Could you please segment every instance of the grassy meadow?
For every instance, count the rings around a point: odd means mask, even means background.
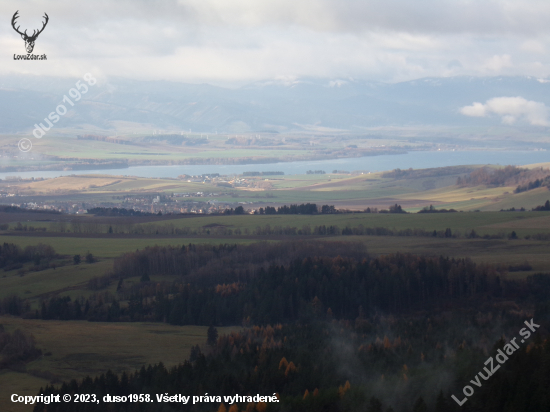
[[[174,326],[157,323],[109,323],[78,321],[47,321],[22,319],[6,316],[0,316],[0,322],[7,331],[11,332],[17,328],[33,335],[43,354],[40,358],[26,365],[26,371],[3,370],[0,374],[0,397],[3,412],[31,412],[34,406],[2,401],[14,393],[22,395],[35,395],[40,388],[54,381],[81,379],[89,375],[94,376],[109,370],[117,373],[134,371],[144,366],[161,362],[168,366],[176,365],[189,357],[191,346],[205,344],[207,327],[199,326]],[[239,327],[221,327],[217,330],[222,335],[241,328]]]
[[[55,153],[59,160],[76,159],[126,160],[135,161],[177,161],[189,158],[215,158],[220,159],[253,157],[266,158],[296,156],[296,157],[308,155],[314,152],[309,146],[294,144],[285,145],[281,148],[273,147],[255,146],[251,147],[230,145],[226,144],[227,136],[216,138],[210,134],[207,143],[195,146],[166,144],[159,141],[150,143],[134,141],[145,135],[134,135],[126,136],[125,140],[131,144],[123,144],[101,141],[76,139],[75,135],[86,134],[79,130],[75,130],[66,134],[60,133],[53,134],[46,139],[33,142],[33,154],[43,154],[48,155]],[[201,135],[194,135],[191,139],[198,139]]]

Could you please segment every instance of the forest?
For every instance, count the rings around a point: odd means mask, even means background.
[[[92,292],[87,298],[51,297],[36,311],[12,299],[11,306],[20,309],[19,316],[64,320],[75,319],[110,322],[162,322],[177,325],[209,325],[208,341],[192,349],[190,357],[174,368],[159,364],[144,366],[135,372],[118,374],[111,372],[41,389],[40,394],[81,394],[110,395],[151,394],[151,403],[65,404],[35,405],[34,412],[93,411],[344,411],[348,412],[547,411],[549,398],[547,388],[550,365],[548,334],[550,325],[550,274],[535,274],[522,279],[511,278],[503,267],[475,263],[467,259],[438,258],[399,254],[371,257],[359,242],[286,242],[243,245],[221,244],[217,246],[192,244],[179,247],[150,247],[116,258],[112,271],[88,283]],[[463,399],[462,389],[493,355],[515,336],[529,318],[541,326],[490,379],[487,379],[461,407],[451,396]],[[201,396],[207,393],[219,396],[250,395],[277,396],[279,402],[196,403],[157,402],[154,394]],[[218,336],[216,326],[242,324],[240,331]],[[116,294],[107,290],[112,283],[116,284]],[[150,281],[161,274],[164,281]],[[138,283],[126,281],[140,277]]]
[[[223,245],[216,247],[190,245],[179,248],[167,247],[152,247],[126,255],[114,261],[113,272],[89,281],[89,287],[98,291],[87,299],[71,301],[68,297],[60,298],[55,297],[43,302],[41,312],[34,315],[43,319],[85,319],[97,321],[156,321],[179,325],[217,325],[247,324],[262,325],[297,321],[304,316],[316,314],[322,318],[351,319],[380,310],[386,313],[400,314],[422,309],[429,310],[451,308],[457,304],[475,305],[476,300],[526,298],[543,290],[549,290],[550,275],[532,275],[524,282],[506,280],[504,274],[494,267],[477,265],[467,259],[427,258],[398,254],[375,258],[357,257],[357,251],[333,257],[334,253],[292,259],[292,249],[314,247],[304,244],[273,245],[265,244],[247,246]],[[174,276],[171,282],[150,282],[150,277],[156,275]],[[117,282],[117,295],[101,293],[111,282]],[[123,279],[140,276],[141,283],[126,287]],[[328,243],[325,248],[345,248],[345,244]],[[275,257],[287,247],[286,259]],[[325,252],[317,246],[315,253]],[[128,306],[120,306],[121,301],[128,302]]]
[[[188,360],[171,369],[161,364],[145,366],[133,373],[117,375],[109,371],[97,377],[65,383],[57,388],[49,386],[41,390],[40,394],[94,394],[101,399],[106,394],[121,396],[133,394],[150,394],[153,402],[144,404],[134,403],[96,405],[83,403],[35,405],[34,412],[91,411],[101,410],[114,411],[347,411],[389,412],[396,411],[512,411],[538,412],[547,410],[549,393],[546,388],[550,365],[548,361],[550,344],[538,335],[497,372],[479,388],[469,402],[461,406],[452,400],[451,394],[460,394],[462,386],[480,369],[488,353],[492,355],[505,344],[502,338],[480,345],[485,334],[492,331],[487,326],[487,321],[521,324],[521,314],[495,308],[484,316],[451,316],[438,315],[423,319],[418,316],[399,318],[377,315],[352,321],[324,321],[306,320],[287,325],[256,326],[219,338],[202,352],[197,346]],[[189,396],[215,394],[220,396],[274,394],[274,389],[280,403],[251,402],[232,406],[226,403],[186,405],[179,403],[157,403],[154,394],[183,394]],[[475,318],[474,330],[468,338],[462,340],[462,333]],[[547,334],[548,312],[539,311],[537,319],[544,319]]]

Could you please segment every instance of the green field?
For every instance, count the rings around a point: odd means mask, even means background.
[[[2,286],[1,297],[5,296],[16,295],[30,299],[35,299],[43,296],[46,297],[53,293],[57,294],[60,291],[67,291],[77,289],[84,291],[89,280],[94,277],[103,275],[112,268],[112,260],[108,260],[89,264],[73,265],[72,260],[64,266],[37,272],[27,272],[22,276],[18,275],[16,270],[7,272],[3,272],[0,276],[0,285]]]
[[[325,215],[252,215],[206,216],[198,218],[188,218],[168,220],[162,222],[148,223],[144,225],[173,225],[178,228],[198,228],[218,225],[227,227],[253,230],[257,227],[272,226],[287,226],[300,228],[304,225],[316,226],[325,225],[335,225],[342,229],[346,227],[382,227],[392,229],[423,229],[429,231],[451,228],[453,232],[460,231],[463,235],[473,229],[481,235],[503,232],[510,233],[513,229],[520,236],[538,233],[550,233],[550,212],[458,212],[456,213],[396,214],[352,213]]]
[[[371,228],[380,227],[399,230],[405,229],[444,230],[451,227],[453,233],[458,230],[463,235],[473,229],[480,235],[503,233],[509,234],[513,230],[521,237],[538,233],[550,233],[550,212],[527,212],[468,212],[446,213],[411,213],[407,214],[385,213],[348,213],[319,215],[205,215],[194,217],[176,217],[153,222],[145,220],[134,219],[135,224],[117,224],[117,218],[111,218],[110,223],[99,223],[92,233],[107,234],[109,226],[118,227],[127,234],[129,228],[139,225],[145,227],[186,228],[195,229],[221,226],[233,229],[248,229],[251,234],[258,227],[270,226],[293,227],[300,228],[304,225],[316,226],[325,225],[334,225],[340,228],[362,226]],[[86,238],[82,247],[92,248],[94,254],[107,257],[111,257],[121,253],[120,242],[106,236],[100,239]],[[51,237],[52,245],[61,250],[76,250],[83,241],[82,238],[64,237]],[[130,245],[140,248],[148,244],[165,244],[166,240],[151,233],[147,240],[131,238],[127,240]],[[45,228],[49,231],[56,231],[56,224],[42,221],[30,221],[24,223],[37,228]],[[43,235],[26,233],[25,239],[44,239]],[[5,231],[0,237],[0,242],[7,234],[11,239],[17,239],[18,236],[9,236],[17,233],[12,231]],[[37,241],[20,239],[18,242],[23,245],[32,244]],[[193,237],[187,238],[182,237],[180,242],[185,243],[193,241]],[[81,222],[93,222],[93,218],[83,218]],[[246,236],[231,235],[230,239],[238,239]],[[202,241],[211,242],[211,237],[204,236]],[[11,223],[12,229],[16,223]],[[66,229],[71,230],[70,224]]]
[[[505,268],[511,265],[517,265],[526,261],[534,267],[531,271],[519,272],[509,272],[508,277],[522,277],[539,272],[550,272],[550,256],[548,252],[550,245],[550,241],[494,239],[490,240],[478,239],[419,238],[388,236],[346,236],[345,239],[361,241],[366,244],[369,254],[376,255],[382,255],[392,253],[409,253],[436,257],[441,256],[447,256],[457,258],[469,258],[480,264],[500,265]]]
[[[132,372],[144,366],[161,362],[168,366],[173,366],[188,359],[191,346],[205,344],[207,327],[197,326],[174,326],[158,323],[108,323],[77,321],[54,321],[26,320],[12,317],[0,316],[0,323],[10,332],[17,328],[34,336],[38,347],[44,352],[42,357],[26,365],[26,371],[3,370],[0,374],[0,399],[8,399],[11,394],[16,393],[20,395],[36,395],[40,387],[44,387],[52,380],[82,379],[88,375],[95,376],[110,370],[119,373],[123,371]],[[2,401],[2,412],[28,412],[33,410],[33,406]],[[222,335],[241,328],[239,327],[221,327],[217,330]]]
[[[75,135],[84,134],[81,130],[70,131],[66,133],[57,133],[33,144],[33,153],[54,154],[61,158],[84,159],[121,160],[135,160],[171,161],[189,158],[221,158],[266,157],[270,158],[277,157],[300,156],[308,155],[312,152],[311,148],[299,145],[287,145],[281,148],[277,148],[257,146],[251,147],[226,145],[227,137],[214,138],[211,134],[207,144],[197,146],[177,145],[170,145],[159,142],[150,143],[120,144],[100,141],[75,139]],[[142,136],[136,135],[130,135],[125,137],[127,141],[131,142]],[[201,137],[195,135],[194,138]]]

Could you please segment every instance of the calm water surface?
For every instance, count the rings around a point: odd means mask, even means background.
[[[365,157],[314,161],[305,161],[244,165],[189,165],[167,166],[138,166],[121,169],[114,169],[55,171],[41,171],[0,173],[1,179],[11,176],[19,176],[23,178],[37,177],[50,178],[69,175],[96,174],[125,175],[132,176],[162,178],[174,178],[182,174],[193,175],[216,173],[223,175],[241,174],[246,171],[282,171],[286,174],[303,174],[310,170],[323,170],[330,174],[334,169],[348,171],[371,171],[369,172],[392,170],[396,168],[406,169],[411,168],[427,168],[462,165],[488,164],[515,165],[550,162],[550,151],[442,151],[410,152],[405,154],[372,156]]]

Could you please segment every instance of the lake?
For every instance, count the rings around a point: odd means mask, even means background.
[[[506,165],[523,165],[537,163],[550,162],[550,152],[544,151],[512,151],[498,150],[490,151],[481,150],[477,151],[428,151],[420,152],[414,151],[403,154],[374,156],[313,161],[305,161],[244,165],[187,165],[165,166],[136,166],[123,169],[110,169],[88,170],[14,172],[0,173],[0,178],[4,179],[9,176],[19,176],[23,178],[39,177],[48,178],[71,175],[96,174],[122,175],[143,177],[162,178],[174,178],[182,174],[193,175],[216,173],[223,175],[241,174],[248,171],[281,171],[287,174],[304,174],[309,170],[323,170],[330,174],[333,170],[356,171],[368,171],[372,172],[392,170],[397,168],[406,169],[411,168],[415,169],[462,165],[493,164]]]

